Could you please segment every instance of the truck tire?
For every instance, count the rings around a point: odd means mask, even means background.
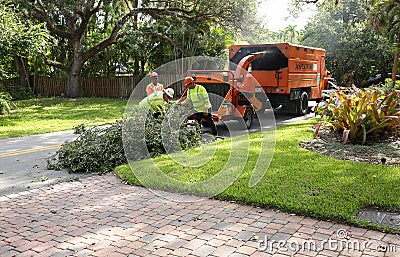
[[[309,96],[307,92],[305,91],[303,91],[300,96],[297,103],[297,114],[300,115],[304,115],[308,113],[308,104]]]
[[[245,129],[250,129],[253,122],[253,113],[251,109],[252,108],[246,108],[243,118],[244,126]]]

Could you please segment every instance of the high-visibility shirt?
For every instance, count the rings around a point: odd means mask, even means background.
[[[162,84],[158,83],[155,85],[152,83],[150,83],[146,88],[146,92],[148,96],[152,94],[154,92],[158,91],[162,91],[164,90],[164,86]]]
[[[163,109],[165,106],[166,108],[167,103],[164,99],[164,93],[161,91],[155,91],[150,95],[143,99],[139,104],[140,107],[143,108],[147,108],[153,111],[157,111]]]
[[[187,92],[187,98],[181,103],[185,104],[187,100],[190,100],[192,104],[195,111],[198,112],[208,112],[208,109],[211,108],[211,105],[208,94],[205,88],[201,85],[196,84],[196,87],[192,89],[188,89]]]

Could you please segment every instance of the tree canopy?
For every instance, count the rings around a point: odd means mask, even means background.
[[[370,13],[370,22],[375,29],[379,31],[383,31],[387,36],[390,41],[393,45],[394,51],[394,59],[392,73],[392,77],[393,87],[396,81],[396,77],[400,55],[400,1],[396,0],[387,0],[383,1],[378,1],[374,4],[372,9]]]
[[[339,84],[348,85],[353,83],[359,86],[366,86],[368,78],[380,73],[387,74],[391,63],[393,51],[387,38],[383,35],[375,30],[369,25],[368,20],[370,13],[368,10],[370,6],[366,1],[360,0],[342,0],[337,4],[331,5],[327,4],[318,6],[318,13],[314,19],[306,27],[301,42],[303,44],[324,48],[327,50],[327,54],[328,68],[335,73],[332,75],[338,80]]]
[[[339,83],[365,85],[368,78],[380,73],[397,72],[397,63],[400,54],[399,47],[399,9],[400,2],[396,0],[323,0],[318,1],[292,0],[292,12],[301,12],[303,5],[316,4],[319,12],[304,30],[298,31],[295,25],[291,25],[276,33],[270,31],[263,27],[255,12],[258,8],[255,0],[215,0],[174,0],[170,1],[156,0],[91,0],[87,1],[67,0],[52,1],[48,0],[0,0],[0,51],[3,57],[0,63],[0,77],[5,78],[18,75],[26,79],[29,75],[20,73],[28,68],[37,74],[68,78],[69,84],[68,95],[74,97],[79,95],[78,87],[79,77],[115,76],[122,73],[143,75],[165,63],[183,57],[198,55],[226,57],[227,45],[240,41],[252,44],[278,42],[289,42],[325,48],[327,52],[328,67],[334,74]]]
[[[50,37],[47,31],[44,27],[44,24],[35,24],[28,20],[23,19],[20,14],[14,10],[14,6],[9,2],[0,1],[0,54],[2,57],[0,60],[0,78],[7,78],[13,76],[13,71],[9,64],[9,63],[13,63],[16,58],[28,58],[39,55],[47,51],[49,44],[48,44]]]
[[[62,70],[68,75],[68,95],[74,97],[79,95],[78,88],[79,77],[83,69],[89,74],[94,72],[89,68],[83,68],[85,64],[97,55],[108,62],[112,62],[111,67],[125,69],[126,63],[130,63],[137,70],[141,66],[142,70],[152,56],[156,56],[156,65],[166,61],[171,54],[171,50],[178,51],[183,56],[195,54],[199,52],[219,53],[223,47],[221,43],[215,45],[216,41],[221,42],[225,35],[218,29],[223,28],[227,30],[235,28],[238,32],[243,25],[242,21],[253,18],[250,13],[254,1],[241,0],[237,1],[230,0],[224,1],[196,0],[192,1],[180,0],[169,1],[155,0],[132,1],[112,0],[91,0],[87,1],[65,0],[54,1],[46,0],[30,1],[12,0],[33,22],[45,23],[47,28],[55,38],[51,54],[44,56],[46,64]],[[128,51],[134,48],[133,55],[126,55],[122,58],[112,58],[120,49],[116,48],[112,51],[107,50],[120,42],[128,43],[120,48]],[[215,40],[206,39],[214,36]]]

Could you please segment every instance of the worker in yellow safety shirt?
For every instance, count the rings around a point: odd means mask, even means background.
[[[184,84],[187,88],[187,98],[180,104],[185,105],[190,101],[192,104],[195,112],[194,114],[195,118],[201,127],[201,121],[204,117],[206,121],[211,127],[213,135],[217,135],[217,130],[214,122],[211,115],[211,105],[208,94],[205,88],[201,85],[195,84],[193,77],[186,77],[184,80]]]
[[[162,91],[156,91],[151,94],[142,100],[138,105],[142,108],[148,108],[150,111],[155,112],[161,111],[163,109],[168,105],[169,100],[173,98],[174,96],[174,91],[172,88],[168,88]]]
[[[164,86],[162,84],[158,83],[158,78],[159,80],[158,74],[156,72],[152,72],[150,75],[151,84],[147,85],[146,90],[147,96],[151,95],[154,92],[158,91],[162,91],[164,90]]]

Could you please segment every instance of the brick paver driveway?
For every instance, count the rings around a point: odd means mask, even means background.
[[[0,256],[229,256],[400,256],[400,236],[357,228],[330,222],[325,222],[265,209],[243,206],[233,203],[207,199],[190,203],[174,202],[159,197],[144,188],[126,185],[113,175],[109,174],[102,176],[93,176],[77,182],[65,182],[51,186],[0,197]]]

